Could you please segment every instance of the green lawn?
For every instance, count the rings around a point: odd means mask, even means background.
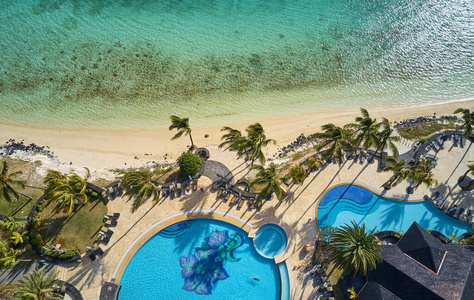
[[[18,190],[22,193],[28,195],[34,199],[30,199],[20,195],[20,198],[17,200],[13,200],[11,203],[7,202],[2,198],[0,198],[0,214],[17,218],[26,218],[29,214],[34,205],[41,196],[43,194],[42,190],[35,189],[31,188],[26,188],[23,190]]]
[[[456,130],[460,125],[455,122],[451,120],[447,123],[429,122],[422,122],[409,127],[404,127],[397,129],[398,132],[402,137],[413,141],[428,137],[437,132],[443,130]]]
[[[90,199],[90,201],[69,216],[62,211],[56,213],[53,202],[46,208],[43,213],[41,225],[39,231],[43,238],[45,245],[51,245],[63,238],[63,247],[68,249],[75,247],[79,248],[81,252],[85,252],[87,246],[92,246],[93,242],[96,241],[98,232],[103,224],[103,216],[107,214],[107,207],[99,199]]]
[[[26,197],[22,196],[17,200],[13,200],[11,203],[7,202],[2,198],[0,198],[0,214],[17,218],[26,218],[36,202],[43,193],[42,189],[27,187],[24,189],[14,187],[18,190],[17,191],[32,197],[32,201]],[[42,181],[42,177],[36,173],[36,168],[42,163],[9,158],[10,157],[4,157],[0,161],[6,160],[9,169],[7,173],[12,173],[18,171],[22,171],[22,173],[17,177],[26,180],[27,185],[37,187],[43,187]]]

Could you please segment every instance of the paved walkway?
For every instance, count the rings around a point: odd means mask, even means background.
[[[234,184],[234,177],[231,171],[222,163],[217,161],[211,160],[207,160],[205,163],[205,169],[202,175],[208,177],[213,182],[222,181],[226,182],[230,184]]]

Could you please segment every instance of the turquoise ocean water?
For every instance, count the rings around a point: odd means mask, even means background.
[[[230,120],[253,120],[264,117],[350,108],[432,103],[474,98],[474,2],[469,0],[273,0],[24,0],[20,1],[0,0],[0,122],[40,127],[123,128],[148,128],[167,124],[170,113],[190,117],[195,125],[210,125]]]

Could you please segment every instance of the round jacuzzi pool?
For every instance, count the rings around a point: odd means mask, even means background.
[[[280,226],[273,224],[267,224],[259,228],[254,239],[255,250],[256,249],[258,253],[264,257],[272,259],[274,257],[280,254],[285,250],[287,243],[287,236],[284,230]]]

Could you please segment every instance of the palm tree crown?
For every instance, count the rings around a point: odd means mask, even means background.
[[[462,113],[463,124],[460,128],[460,129],[464,128],[464,131],[463,136],[466,138],[473,134],[474,120],[474,111],[472,112],[471,113],[469,109],[466,109],[460,108],[455,111],[454,110],[454,114]]]
[[[56,209],[62,209],[68,207],[68,211],[67,215],[70,215],[74,210],[76,200],[84,203],[88,201],[88,197],[86,193],[87,184],[87,180],[90,176],[90,172],[88,168],[85,168],[87,172],[86,176],[82,177],[72,171],[69,175],[65,175],[57,171],[50,170],[44,180],[44,183],[47,187],[45,192],[49,201],[57,202]]]
[[[284,192],[282,187],[283,183],[281,179],[277,175],[277,168],[275,164],[271,163],[268,168],[266,168],[260,165],[256,165],[251,168],[258,170],[258,172],[255,179],[250,182],[250,187],[254,187],[256,185],[263,186],[262,190],[257,197],[257,201],[261,201],[266,198],[273,192],[279,200]]]
[[[132,204],[131,210],[133,214],[148,198],[152,197],[153,202],[158,202],[160,195],[160,190],[153,184],[152,180],[153,174],[150,170],[146,169],[139,170],[135,170],[129,171],[123,176],[123,187],[130,189],[124,194],[130,197],[129,199],[135,198]]]
[[[15,177],[23,172],[18,171],[8,174],[8,165],[6,161],[2,161],[2,167],[0,171],[0,196],[8,202],[12,202],[13,199],[19,199],[19,193],[13,187],[16,186],[23,188],[25,187],[25,181],[21,179],[15,178]]]
[[[331,253],[330,256],[336,267],[341,268],[345,274],[361,274],[365,275],[368,271],[376,268],[376,264],[382,261],[381,255],[379,250],[383,250],[383,246],[374,241],[374,229],[369,233],[366,232],[364,223],[360,226],[352,220],[351,225],[346,224],[336,230],[336,231],[332,237],[330,248]]]
[[[14,295],[12,299],[19,300],[45,300],[56,299],[61,296],[54,292],[54,286],[58,283],[57,274],[55,270],[50,271],[49,273],[45,275],[45,268],[40,268],[42,269],[32,271],[33,273],[28,274],[22,279],[19,282],[15,287],[14,291]]]
[[[189,123],[189,118],[181,118],[177,116],[173,115],[170,116],[171,124],[169,127],[170,131],[174,129],[178,130],[178,131],[172,138],[172,140],[176,139],[180,137],[184,134],[185,135],[189,135],[191,143],[191,149],[193,149],[194,145],[191,133],[191,129]]]
[[[398,161],[393,157],[385,157],[384,160],[388,163],[387,165],[383,167],[382,171],[385,172],[393,172],[392,176],[390,177],[388,181],[381,186],[385,186],[390,185],[395,186],[397,185],[407,178],[407,172],[405,168],[405,160],[401,159],[402,160]]]
[[[317,152],[325,148],[326,152],[321,159],[326,160],[332,156],[335,155],[340,166],[342,164],[343,150],[353,152],[352,139],[353,133],[350,131],[337,126],[331,123],[321,126],[324,132],[320,133],[316,133],[314,136],[319,139],[323,139],[321,143],[315,147]]]
[[[285,176],[285,180],[288,179],[290,179],[292,183],[293,184],[299,182],[303,183],[306,177],[306,170],[302,167],[298,165],[293,165],[295,166],[291,166],[289,170],[287,175]]]
[[[228,150],[237,152],[237,157],[239,158],[244,157],[244,160],[254,162],[257,158],[262,165],[265,161],[265,156],[262,150],[262,148],[266,146],[270,143],[277,143],[272,139],[267,139],[263,128],[261,124],[257,123],[250,125],[246,128],[247,136],[243,136],[241,132],[230,127],[223,127],[221,131],[228,132],[221,137],[221,140],[225,140],[219,145],[219,148],[226,147]]]
[[[379,133],[378,131],[377,135],[378,143],[377,150],[379,150],[382,152],[387,148],[388,148],[393,151],[392,152],[392,156],[396,158],[397,156],[398,158],[399,153],[398,149],[394,143],[400,141],[400,137],[396,136],[393,135],[394,130],[390,127],[390,122],[385,118],[384,117],[382,123],[381,121],[382,129]]]
[[[344,126],[344,128],[348,128],[355,129],[356,138],[354,140],[354,144],[357,145],[363,144],[364,148],[370,148],[371,146],[375,146],[378,148],[379,139],[378,138],[378,130],[380,127],[381,123],[377,123],[377,120],[370,118],[368,111],[364,108],[360,108],[361,114],[362,112],[362,117],[356,117],[355,120],[358,123],[350,123]]]

